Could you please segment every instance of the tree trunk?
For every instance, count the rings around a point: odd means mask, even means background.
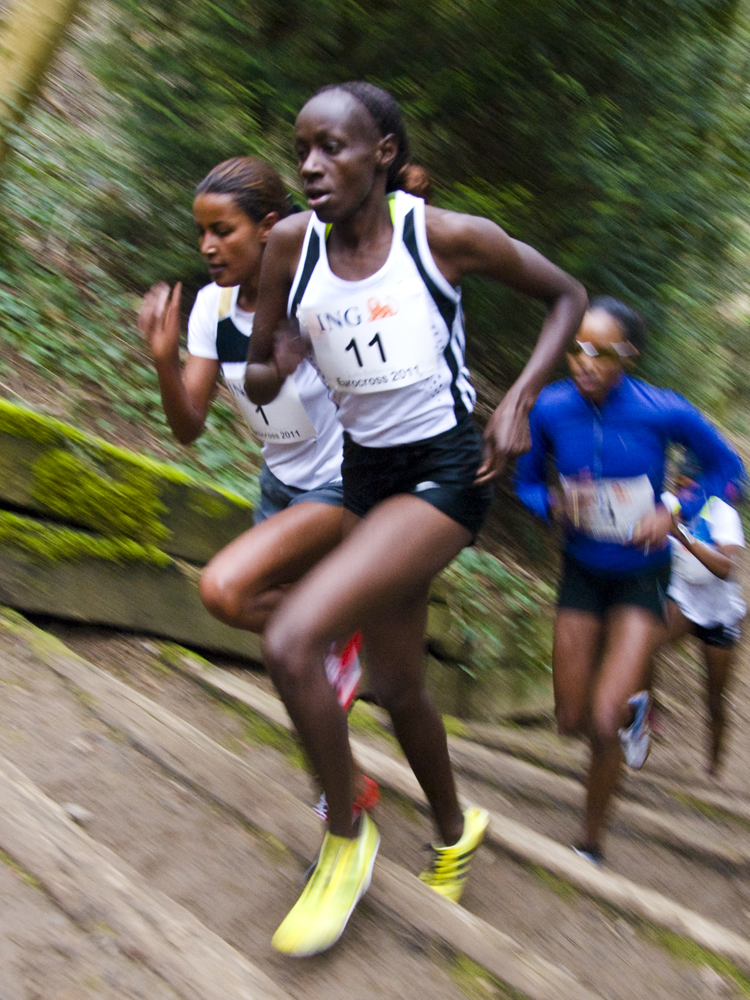
[[[17,0],[10,7],[0,23],[0,164],[7,153],[7,136],[9,126],[21,119],[30,101],[34,98],[54,54],[78,7],[78,0]]]

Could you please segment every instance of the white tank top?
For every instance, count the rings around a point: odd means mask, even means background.
[[[288,486],[309,490],[341,478],[342,432],[331,395],[311,363],[305,360],[285,383],[278,397],[267,407],[258,407],[246,397],[244,382],[249,338],[252,331],[253,315],[237,308],[238,286],[224,290],[212,282],[198,293],[188,324],[188,352],[194,355],[219,360],[223,378],[256,437],[263,442],[263,459],[275,476]]]
[[[326,250],[327,226],[312,214],[288,303],[289,316],[298,315],[302,329],[311,340],[317,366],[339,406],[339,419],[356,443],[372,447],[384,447],[427,439],[454,427],[461,418],[474,410],[475,395],[464,362],[465,341],[460,290],[451,286],[436,267],[427,242],[424,201],[400,190],[389,196],[394,233],[387,261],[375,274],[356,282],[338,278],[329,267]]]

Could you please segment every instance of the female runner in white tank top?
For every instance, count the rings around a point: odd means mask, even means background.
[[[199,292],[188,324],[188,359],[181,370],[179,358],[179,326],[180,284],[171,292],[165,283],[153,287],[144,300],[138,326],[147,337],[157,370],[164,409],[173,432],[180,442],[188,445],[201,434],[221,374],[257,437],[264,443],[260,506],[255,513],[256,526],[232,542],[208,564],[201,579],[201,596],[208,609],[225,623],[260,633],[286,588],[340,541],[342,512],[341,461],[342,433],[329,392],[310,363],[302,364],[286,382],[278,399],[268,407],[255,406],[245,397],[244,380],[249,337],[252,331],[262,256],[272,226],[289,212],[289,204],[282,180],[272,167],[252,157],[237,157],[216,166],[198,186],[193,210],[200,234],[200,247],[213,281]]]
[[[317,366],[336,395],[344,428],[344,541],[290,591],[271,618],[265,633],[265,661],[323,784],[329,803],[330,822],[316,870],[301,897],[273,937],[276,949],[300,956],[324,950],[337,939],[368,882],[379,838],[370,819],[352,823],[352,784],[345,717],[324,678],[323,659],[331,640],[361,628],[375,694],[391,716],[401,746],[432,807],[440,837],[433,866],[421,877],[438,892],[455,900],[460,896],[472,853],[481,841],[488,816],[482,809],[460,811],[442,724],[423,687],[423,660],[427,599],[431,580],[476,535],[491,498],[490,484],[511,458],[529,448],[528,411],[581,321],[587,300],[583,287],[531,248],[512,239],[491,221],[435,209],[405,194],[387,198],[407,157],[407,139],[397,104],[388,93],[365,83],[328,87],[305,104],[294,126],[299,172],[312,212],[284,220],[271,234],[264,259],[246,382],[249,397],[261,406],[271,400],[312,343]],[[470,420],[474,397],[464,365],[459,282],[468,273],[480,273],[545,302],[548,308],[540,338],[526,367],[488,423],[483,445]],[[287,316],[298,313],[304,337],[295,339],[282,329]]]

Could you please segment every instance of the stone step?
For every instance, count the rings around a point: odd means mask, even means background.
[[[0,511],[0,601],[24,611],[162,636],[187,645],[256,661],[260,660],[260,639],[254,634],[229,627],[212,617],[204,608],[198,592],[199,568],[171,557],[153,545],[145,545],[122,538],[112,538]]]
[[[537,865],[589,895],[641,921],[657,925],[735,963],[746,975],[750,973],[750,940],[660,893],[585,861],[555,840],[495,811],[485,841],[524,862]],[[250,682],[192,656],[187,655],[172,661],[172,666],[206,688],[213,689],[219,697],[235,699],[275,724],[291,729],[291,723],[281,700]],[[427,804],[411,770],[403,763],[362,740],[350,738],[353,754],[365,773],[422,808]],[[706,838],[687,830],[673,838],[682,849],[690,847],[695,854],[709,851],[711,859],[743,864],[746,855],[706,843]],[[669,820],[627,802],[622,808],[623,819],[632,821],[634,808],[636,829],[658,826],[659,837],[665,837]],[[535,768],[538,780],[570,781]]]
[[[252,507],[245,499],[199,482],[169,464],[150,459],[112,445],[47,416],[0,399],[0,506],[11,507],[107,535],[129,538],[140,543],[157,545],[170,555],[203,565],[222,547],[252,525]]]
[[[4,611],[0,620],[0,648],[14,642],[8,653],[18,657],[26,647],[36,661],[64,680],[100,721],[172,776],[254,830],[263,832],[302,859],[310,859],[320,843],[320,824],[310,809],[280,784],[146,696],[70,652],[65,646],[12,612]],[[596,1000],[599,995],[567,972],[468,911],[438,896],[418,879],[381,855],[376,864],[372,884],[363,905],[401,928],[399,934],[425,941],[443,953],[462,954],[528,1000]],[[54,888],[57,872],[39,862],[32,836],[28,850],[23,832],[16,834],[14,822],[0,817],[0,846],[46,887],[46,877]],[[0,760],[0,812],[4,803],[2,772],[4,765]],[[71,862],[65,874],[74,881],[79,869]],[[17,812],[16,801],[9,798],[11,812]]]
[[[5,852],[23,871],[35,879],[65,913],[91,931],[105,927],[120,953],[136,959],[158,974],[185,1000],[291,1000],[288,994],[182,906],[148,885],[146,880],[109,849],[93,840],[13,764],[0,756],[0,843]]]

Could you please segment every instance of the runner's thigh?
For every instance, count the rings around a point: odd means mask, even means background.
[[[414,496],[399,495],[383,502],[352,528],[343,542],[304,577],[278,608],[271,623],[275,632],[285,631],[297,641],[340,638],[391,611],[397,620],[399,608],[409,608],[413,614],[414,603],[422,600],[430,581],[471,539],[470,532],[436,508]]]
[[[558,724],[562,732],[573,732],[584,725],[587,717],[594,677],[605,624],[599,615],[577,609],[561,607],[557,612],[554,629],[553,664],[553,683]]]
[[[343,508],[311,501],[295,504],[277,513],[245,532],[219,552],[205,568],[204,576],[220,587],[230,586],[242,592],[256,593],[285,584],[294,583],[334,548],[341,538]]]

